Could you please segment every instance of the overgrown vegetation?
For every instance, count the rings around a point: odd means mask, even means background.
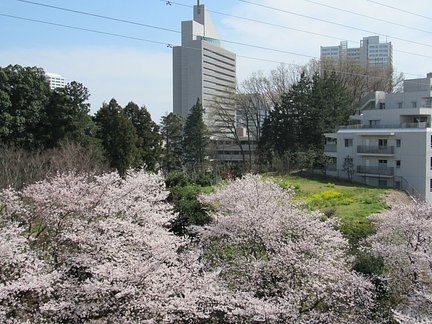
[[[348,181],[321,179],[309,179],[294,175],[273,178],[284,188],[293,187],[296,193],[296,200],[300,202],[305,202],[305,207],[311,210],[320,210],[327,218],[336,217],[340,219],[339,229],[349,241],[354,250],[361,240],[374,233],[373,227],[367,219],[367,217],[375,213],[382,211],[388,207],[384,200],[385,195],[389,193],[392,189],[375,188],[354,184]]]

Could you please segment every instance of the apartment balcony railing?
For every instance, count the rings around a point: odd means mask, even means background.
[[[357,166],[357,173],[360,174],[371,174],[375,175],[392,176],[394,175],[394,168],[392,167],[378,166],[364,166],[361,165]]]
[[[325,152],[337,152],[337,144],[325,144],[324,151]]]
[[[349,125],[342,126],[338,129],[374,129],[395,128],[426,128],[430,127],[430,123],[428,122],[419,122],[415,123],[405,123],[389,125],[365,125],[361,124]]]
[[[394,154],[395,148],[394,146],[376,146],[364,145],[360,145],[358,146],[357,147],[357,153],[364,154],[377,154],[390,155]]]

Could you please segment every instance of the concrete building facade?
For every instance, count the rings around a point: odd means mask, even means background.
[[[404,81],[402,93],[393,93],[389,94],[379,91],[369,93],[360,101],[356,114],[351,117],[353,124],[341,127],[336,132],[326,134],[325,154],[333,160],[333,164],[328,167],[326,171],[328,175],[346,178],[373,186],[394,187],[404,190],[416,198],[432,202],[432,130],[431,126],[432,112],[432,73],[428,73],[426,78],[412,79]]]
[[[334,46],[321,46],[320,51],[320,57],[321,61],[326,60],[341,61],[346,60],[357,63],[362,66],[375,67],[392,67],[393,61],[393,50],[391,42],[379,42],[379,36],[370,36],[368,37],[364,37],[360,42],[360,46],[355,48],[348,48],[347,41],[340,42],[340,45]]]
[[[65,79],[59,74],[49,73],[45,73],[46,77],[49,82],[50,86],[51,89],[62,88],[64,88],[66,85]]]
[[[212,111],[216,101],[229,103],[236,88],[236,54],[223,48],[218,34],[209,14],[204,5],[199,3],[193,7],[193,20],[189,21],[183,21],[181,25],[181,46],[177,46],[173,48],[173,111],[186,117],[189,115],[191,108],[199,99],[205,110],[204,122],[209,126],[214,126],[217,121]],[[235,114],[235,110],[232,106],[232,113]]]

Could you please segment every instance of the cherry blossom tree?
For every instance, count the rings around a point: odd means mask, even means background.
[[[383,260],[389,286],[391,292],[400,303],[395,311],[395,319],[401,323],[432,323],[432,205],[424,203],[412,203],[414,204],[396,206],[384,213],[371,218],[377,229],[377,233],[368,239],[370,251]]]
[[[299,205],[292,202],[292,192],[283,190],[274,182],[264,181],[261,177],[249,175],[222,187],[215,193],[201,198],[203,202],[214,205],[214,223],[202,228],[196,228],[206,262],[207,269],[219,269],[220,273],[219,277],[230,289],[238,294],[245,294],[249,304],[245,305],[238,317],[249,322],[320,323],[368,323],[373,298],[371,284],[363,277],[350,271],[352,260],[347,256],[348,244],[339,232],[334,229],[334,222],[329,220],[321,221],[321,214],[305,212]]]
[[[32,184],[19,191],[8,189],[0,192],[0,315],[0,322],[11,323],[31,322],[196,323],[212,322],[257,323],[282,322],[309,323],[368,323],[372,303],[371,285],[361,276],[350,271],[351,260],[347,255],[348,243],[335,229],[333,221],[321,221],[318,213],[309,214],[291,201],[292,193],[256,176],[249,176],[226,185],[202,200],[212,204],[214,222],[206,227],[194,228],[197,235],[191,239],[174,236],[166,226],[174,216],[171,206],[166,203],[167,194],[162,176],[141,172],[131,172],[121,179],[116,172],[97,176],[64,174]]]
[[[185,248],[187,241],[172,234],[164,227],[174,215],[165,200],[167,196],[162,176],[140,172],[132,172],[122,179],[115,173],[92,177],[73,174],[65,174],[33,184],[20,191],[4,190],[0,195],[0,300],[0,322],[98,322],[176,322],[208,319],[211,313],[223,307],[223,300],[231,297],[217,285],[215,273],[202,271],[197,253],[191,250],[179,255],[178,250]]]

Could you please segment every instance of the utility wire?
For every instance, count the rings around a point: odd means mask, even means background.
[[[146,24],[142,24],[138,22],[110,17],[102,15],[81,11],[74,10],[66,8],[48,5],[32,1],[24,0],[15,0],[17,1],[59,10],[81,14],[100,18],[110,20],[141,26],[144,27],[149,27],[155,29],[181,34],[181,32],[177,30]],[[222,42],[231,44],[253,48],[265,50],[280,53],[293,55],[303,57],[312,58],[316,58],[315,56],[299,53],[278,49],[257,45],[223,39],[220,39]],[[198,34],[194,36],[199,36]]]
[[[302,14],[282,9],[262,4],[251,1],[245,0],[238,0],[238,1],[249,4],[268,9],[289,14],[301,17],[318,21],[338,26],[351,29],[387,37],[406,42],[414,44],[428,47],[432,47],[432,45],[411,40],[406,39],[399,37],[388,35],[352,26],[331,21]]]
[[[16,1],[33,5],[45,7],[57,10],[69,12],[98,18],[113,21],[134,25],[149,28],[181,34],[180,31],[172,29],[138,22],[99,14],[51,5],[28,0],[16,0]],[[254,19],[237,16],[215,11],[207,10],[210,12],[231,17],[268,25],[276,27],[288,29],[296,31],[340,40],[340,38],[333,36],[312,32],[306,31],[277,24],[261,21]],[[223,42],[265,50],[271,50],[276,52],[311,58],[315,58],[314,56],[291,52],[276,49],[272,49],[268,47],[261,46],[226,40],[221,39]],[[173,1],[160,0],[170,5],[174,4],[180,6],[192,8],[194,6],[187,5]],[[404,52],[402,53],[423,57],[432,58],[431,56],[416,53]],[[354,41],[350,40],[350,42],[357,43]]]
[[[129,20],[112,17],[93,13],[83,11],[75,10],[67,8],[55,6],[37,2],[25,0],[16,0],[16,1],[29,4],[45,7],[58,10],[89,16],[118,22],[150,28],[166,31],[177,33],[181,33],[179,31],[172,29],[157,26],[151,25]]]
[[[12,15],[1,13],[0,12],[0,16],[7,17],[20,20],[34,22],[43,24],[71,29],[89,32],[105,35],[118,37],[128,39],[146,42],[165,45],[168,47],[172,47],[172,45],[168,43],[146,39],[125,35],[114,33],[102,31],[86,28],[79,27],[56,23],[40,20],[29,18]]]
[[[213,10],[207,9],[208,12],[237,19],[258,23],[275,27],[291,30],[298,32],[315,35],[329,38],[339,40],[339,41],[343,40],[347,40],[348,42],[357,44],[359,42],[356,40],[343,39],[343,38],[326,34],[323,34],[309,31],[290,27],[278,24],[272,23],[267,22],[255,19],[229,14]],[[422,57],[427,58],[432,58],[432,56],[430,56],[423,54],[393,49],[394,52],[398,52],[410,55]],[[182,7],[193,8],[193,6],[173,1],[161,0],[160,1],[167,3],[165,4],[181,6]]]
[[[369,0],[365,0],[378,5],[381,6],[393,9],[394,10],[399,11],[405,13],[430,20],[432,20],[432,17],[430,17],[419,14],[409,11],[399,8],[385,4],[381,3],[377,1]]]
[[[140,41],[156,44],[163,45],[169,48],[176,46],[170,43],[165,42],[146,39],[120,34],[91,29],[68,25],[50,22],[46,21],[23,17],[1,13],[0,12],[0,16],[16,19],[20,20],[33,22],[52,26],[65,28],[82,31],[105,35],[110,36]],[[273,60],[241,55],[236,55],[236,57],[240,57],[246,59],[261,61],[276,63],[281,64],[290,64],[296,66],[301,67],[302,65]],[[373,76],[365,74],[358,74],[356,73],[339,71],[338,73],[349,75],[369,77],[370,78],[380,78],[377,76]],[[193,50],[202,50],[197,48],[185,46],[181,47]],[[404,72],[405,75],[421,76],[417,74],[407,73]],[[286,52],[289,54],[291,52]]]
[[[373,17],[363,14],[349,10],[344,9],[332,6],[315,1],[311,0],[303,0],[303,1],[317,5],[339,11],[348,13],[362,17],[382,22],[402,27],[409,29],[418,31],[426,33],[432,34],[432,31],[429,31],[418,28],[412,26],[401,24],[396,22],[383,19],[375,17]]]

